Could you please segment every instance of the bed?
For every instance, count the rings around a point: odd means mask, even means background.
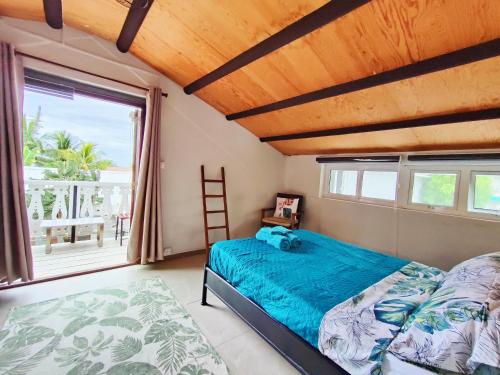
[[[303,374],[343,374],[353,372],[380,373],[383,369],[392,373],[408,373],[408,367],[415,374],[429,374],[426,370],[389,355],[384,358],[379,354],[385,352],[391,340],[382,337],[394,337],[412,311],[429,297],[443,279],[446,273],[438,269],[375,252],[316,233],[305,230],[297,230],[293,233],[301,238],[301,247],[290,251],[282,251],[254,238],[223,241],[213,245],[204,273],[202,304],[207,304],[207,289],[215,294]],[[346,326],[337,322],[352,319],[352,314],[361,317],[373,301],[378,301],[376,308],[377,321],[357,322],[357,329],[366,325],[376,332],[365,337],[373,336],[373,342],[358,342],[358,347],[353,348],[349,341],[357,342],[354,331],[345,332]],[[405,285],[418,286],[418,293],[409,293]],[[343,343],[336,339],[343,336],[349,338]]]

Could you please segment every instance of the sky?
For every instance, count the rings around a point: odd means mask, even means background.
[[[57,131],[65,130],[81,141],[94,143],[102,158],[112,160],[114,166],[125,167],[131,167],[133,147],[133,127],[129,114],[135,107],[109,102],[75,94],[73,100],[32,92],[26,89],[24,101],[24,112],[28,118],[35,117],[39,105],[41,109],[41,123],[39,134],[50,133]]]

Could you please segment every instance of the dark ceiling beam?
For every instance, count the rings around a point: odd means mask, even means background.
[[[440,115],[436,115],[412,119],[359,125],[348,127],[339,128],[324,130],[273,136],[259,138],[261,142],[268,142],[292,140],[310,138],[344,135],[382,131],[421,127],[468,122],[497,119],[500,118],[500,106],[494,108]]]
[[[233,58],[218,68],[186,86],[184,90],[186,94],[191,94],[260,58],[327,24],[369,2],[371,0],[334,0],[327,3],[318,9],[287,26],[283,29]]]
[[[63,27],[62,4],[61,0],[43,0],[44,11],[47,24],[51,27],[55,29],[62,29]]]
[[[308,103],[378,86],[435,72],[463,65],[498,56],[500,55],[500,37],[493,40],[452,52],[387,71],[370,76],[332,86],[261,106],[228,115],[226,116],[227,120],[235,120]]]
[[[133,0],[124,23],[116,44],[117,47],[120,52],[127,53],[134,40],[147,14],[151,7],[154,0]]]

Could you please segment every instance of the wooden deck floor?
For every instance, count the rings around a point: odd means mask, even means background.
[[[52,250],[51,254],[45,254],[45,246],[32,246],[35,279],[43,278],[84,271],[112,266],[127,263],[127,241],[124,241],[123,246],[120,247],[119,242],[114,240],[114,238],[104,238],[103,247],[99,248],[95,240],[81,241],[74,243],[62,243],[52,245]]]

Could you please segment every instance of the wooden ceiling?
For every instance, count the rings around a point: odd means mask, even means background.
[[[199,90],[195,94],[221,112],[227,115],[338,84],[358,79],[500,38],[500,0],[373,0],[340,18],[266,55]],[[182,86],[188,85],[251,47],[326,4],[327,0],[182,0],[155,0],[129,51]],[[416,118],[426,116],[500,107],[500,57],[493,57],[457,67],[279,110],[239,119],[238,123],[259,137],[289,134]],[[495,148],[500,147],[500,118],[418,128],[271,142],[272,146],[286,155],[305,154]],[[119,35],[128,12],[123,0],[63,0],[63,19],[65,24],[115,42]],[[42,0],[0,0],[0,15],[41,21],[45,19]]]

